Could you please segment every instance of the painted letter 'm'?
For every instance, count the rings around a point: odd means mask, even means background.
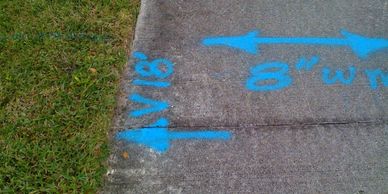
[[[387,87],[388,85],[388,73],[385,73],[379,69],[375,69],[373,70],[365,70],[365,74],[366,74],[369,80],[370,87],[374,90],[376,90],[378,87],[378,79],[379,77],[384,87]]]

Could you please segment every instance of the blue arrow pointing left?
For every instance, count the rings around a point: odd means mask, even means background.
[[[225,46],[239,49],[248,53],[253,54],[257,54],[260,45],[265,44],[285,44],[308,45],[335,46],[340,46],[347,47],[351,48],[354,53],[361,59],[365,59],[372,53],[388,48],[388,39],[367,37],[352,33],[342,29],[341,33],[345,38],[336,38],[314,37],[260,37],[258,31],[253,31],[248,33],[244,35],[232,36],[226,36],[208,37],[202,40],[202,44],[206,46]]]
[[[165,152],[169,149],[171,140],[185,139],[206,140],[229,140],[232,136],[231,132],[227,131],[214,131],[210,130],[202,131],[169,131],[167,127],[168,125],[168,119],[162,118],[156,122],[149,127],[131,130],[127,130],[123,131],[117,133],[116,138],[119,140],[124,140],[147,146],[156,151],[161,153]]]

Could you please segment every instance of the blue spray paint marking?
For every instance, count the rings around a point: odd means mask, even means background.
[[[248,90],[258,92],[266,92],[280,90],[285,88],[289,86],[293,83],[293,78],[290,74],[288,64],[279,62],[270,62],[254,66],[250,71],[251,75],[247,80],[245,86]],[[331,69],[327,67],[322,67],[321,77],[324,84],[329,85],[339,83],[345,85],[351,85],[355,79],[357,75],[357,71],[356,67],[349,66],[347,71],[336,69],[333,74]],[[369,81],[369,84],[372,90],[377,90],[379,80],[384,88],[388,86],[388,74],[379,69],[368,69],[364,71]],[[305,68],[304,58],[301,58],[298,62],[303,61],[303,65],[298,64],[295,66],[303,66],[300,68]],[[306,68],[313,68],[309,65],[315,63],[315,59],[310,61]]]
[[[140,52],[134,52],[133,55],[133,57],[139,60],[147,60],[148,58],[144,53]]]
[[[136,63],[135,67],[135,71],[140,75],[144,77],[150,77],[152,76],[157,78],[162,79],[166,78],[173,73],[173,63],[168,60],[161,58],[160,59],[156,59],[151,62],[145,61],[140,61]],[[163,64],[165,68],[164,68],[165,70],[160,69],[159,67],[164,67],[162,66]]]
[[[360,58],[363,59],[367,58],[369,54],[376,52],[379,50],[384,49],[388,47],[388,40],[381,38],[371,38],[362,36],[357,34],[351,33],[345,30],[342,30],[341,33],[345,38],[334,38],[312,37],[256,37],[260,33],[257,31],[253,31],[248,33],[244,35],[234,36],[227,36],[209,37],[202,40],[202,43],[207,46],[226,46],[239,49],[251,54],[257,54],[258,46],[261,44],[287,44],[310,45],[336,46],[350,47],[355,54]]]
[[[170,86],[171,85],[170,82],[159,81],[155,81],[141,80],[137,79],[132,82],[134,85],[143,86],[147,86],[161,88],[166,88]]]
[[[167,109],[169,105],[168,104],[167,102],[159,101],[147,98],[135,93],[130,96],[129,99],[134,102],[146,104],[150,106],[150,107],[138,110],[135,110],[130,113],[130,116],[135,117],[140,117],[148,114],[162,111]]]
[[[251,75],[246,82],[246,85],[245,85],[248,90],[262,92],[279,90],[284,88],[287,87],[292,84],[292,78],[288,75],[289,67],[287,64],[279,62],[272,62],[268,63],[265,63],[254,67],[250,69]],[[258,85],[257,83],[263,82],[269,80],[273,80],[277,82],[270,84],[269,84],[263,85],[265,84]],[[274,70],[278,70],[279,71],[274,71]]]
[[[119,140],[124,140],[147,146],[159,152],[165,152],[169,149],[171,140],[188,139],[195,139],[202,140],[200,139],[213,140],[229,140],[232,136],[231,132],[225,131],[212,131],[208,130],[202,131],[168,131],[169,120],[163,117],[146,127],[132,130],[127,130],[117,133],[115,137]],[[173,62],[163,58],[156,59],[150,62],[146,61],[148,58],[143,52],[134,52],[133,57],[139,60],[135,65],[135,71],[140,75],[144,77],[154,77],[160,79],[166,78],[173,73]],[[139,110],[135,110],[130,113],[130,116],[135,117],[140,117],[149,114],[162,111],[168,108],[168,103],[147,98],[144,97],[136,93],[128,97],[131,101],[148,105],[148,107]],[[132,83],[139,86],[147,86],[161,88],[165,88],[171,86],[170,82],[164,81],[135,79]]]
[[[167,119],[163,117],[157,120],[157,121],[152,124],[149,125],[149,127],[168,127],[169,123],[168,119]]]
[[[345,79],[344,72],[340,70],[336,70],[335,73],[335,74],[331,79],[330,76],[330,71],[331,71],[328,67],[324,67],[322,70],[322,79],[324,83],[329,85],[334,84],[338,81],[345,85],[350,85],[352,84],[354,79],[356,76],[356,68],[351,66],[349,68],[348,66],[349,76],[346,78]]]
[[[305,59],[307,58],[301,57],[299,60],[295,67],[296,67],[296,69],[300,71],[303,70],[311,71],[315,65],[319,62],[319,58],[318,56],[314,56],[308,61]]]
[[[384,87],[388,87],[388,73],[385,73],[379,69],[375,69],[373,70],[365,70],[365,74],[366,74],[369,80],[370,87],[374,90],[376,90],[378,87],[378,78],[379,76],[381,80]]]
[[[210,140],[230,140],[232,135],[231,132],[225,131],[169,131],[167,127],[168,125],[168,120],[164,118],[161,118],[150,126],[149,128],[143,128],[131,130],[127,130],[117,133],[116,138],[120,140],[124,140],[132,142],[146,146],[156,151],[161,153],[165,152],[169,149],[171,140],[188,139],[199,140],[203,139]]]

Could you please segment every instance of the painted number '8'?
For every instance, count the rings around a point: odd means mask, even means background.
[[[287,87],[292,84],[292,78],[289,74],[289,67],[287,64],[278,62],[270,62],[268,63],[261,64],[254,67],[250,69],[251,76],[247,80],[245,85],[248,90],[262,92],[272,91],[279,90],[283,88]],[[276,81],[274,82],[267,82],[269,81]],[[266,83],[262,83],[266,81]]]
[[[170,60],[159,58],[161,59],[156,59],[150,62],[148,61],[140,61],[136,63],[135,70],[137,73],[144,77],[152,77],[150,76],[156,77],[161,79],[166,78],[173,73],[173,64]]]

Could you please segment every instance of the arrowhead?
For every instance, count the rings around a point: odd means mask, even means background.
[[[258,34],[258,31],[253,31],[244,35],[236,36],[225,36],[209,37],[202,40],[202,44],[206,46],[226,46],[243,50],[244,51],[251,54],[257,54],[257,46],[255,41]]]
[[[341,34],[346,37],[349,42],[350,46],[355,54],[359,57],[363,59],[367,59],[368,55],[379,50],[383,49],[388,48],[388,41],[387,39],[377,38],[372,38],[366,37],[346,31],[347,30],[343,30],[342,29]]]
[[[152,128],[143,128],[131,130],[122,131],[117,133],[116,138],[119,140],[125,140],[131,142],[132,142],[146,146],[158,152],[162,153],[167,151],[170,145],[169,142],[168,129],[166,128],[150,127]]]

